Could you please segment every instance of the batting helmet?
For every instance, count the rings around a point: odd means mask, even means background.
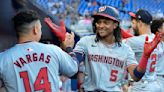
[[[102,18],[113,20],[113,21],[118,23],[119,26],[119,12],[116,8],[109,6],[103,6],[99,8],[98,13],[92,16],[94,19],[92,23],[93,27],[93,32],[96,33],[96,25],[97,19]],[[120,41],[121,43],[121,35],[120,28],[118,25],[116,29],[113,30],[115,30],[113,34],[115,38],[115,42],[118,43],[118,46],[121,46]],[[96,34],[96,37],[95,42],[98,42],[100,38],[99,34]]]
[[[119,22],[119,11],[115,8],[111,6],[103,6],[99,8],[98,13],[92,16],[94,19],[97,18],[101,17],[105,17],[115,21]]]

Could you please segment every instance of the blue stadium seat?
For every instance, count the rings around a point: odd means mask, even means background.
[[[156,12],[161,10],[162,14],[164,11],[164,0],[157,0],[159,1],[155,0],[148,0],[150,1],[146,0],[128,0],[128,1],[125,5],[124,7],[121,7],[122,0],[96,0],[99,4],[100,2],[100,6],[105,5],[109,5],[115,7],[120,10],[121,10],[120,14],[120,18],[127,18],[129,17],[125,14],[123,13],[126,12],[130,12],[128,11],[135,12],[140,9],[144,9],[149,11],[152,12]],[[88,6],[87,5],[86,3],[82,3],[80,4],[79,9],[80,10],[78,10],[80,14],[83,13],[84,13],[85,9],[86,9],[90,12],[91,12],[95,9],[94,7],[90,7],[86,8]],[[96,7],[96,8],[97,9],[99,6]],[[82,4],[84,4],[84,5],[80,5]],[[125,12],[122,12],[123,11]]]

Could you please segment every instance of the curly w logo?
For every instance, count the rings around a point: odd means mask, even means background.
[[[106,10],[106,6],[101,7],[99,8],[99,12],[102,12]]]

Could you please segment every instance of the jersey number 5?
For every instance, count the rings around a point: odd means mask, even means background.
[[[117,79],[118,70],[112,70],[111,72],[110,81],[111,81],[115,82]]]
[[[152,61],[150,65],[150,71],[148,72],[154,72],[155,70],[155,66],[157,58],[156,54],[152,54],[151,59]]]
[[[41,68],[38,74],[34,84],[34,89],[35,91],[44,90],[44,92],[51,92],[51,86],[49,81],[48,80],[47,67],[43,67],[45,68]],[[29,80],[28,72],[26,71],[22,71],[24,72],[20,72],[20,77],[23,78],[24,85],[26,92],[32,92]]]

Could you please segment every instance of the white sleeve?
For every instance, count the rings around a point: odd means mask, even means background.
[[[126,39],[125,43],[130,46],[135,53],[138,52],[143,52],[143,48],[144,44],[145,41],[143,41],[144,37],[140,37],[142,36],[138,37],[133,37]]]
[[[77,74],[78,69],[78,65],[76,61],[67,53],[65,52],[61,49],[57,47],[57,52],[58,50],[57,55],[59,56],[57,56],[59,60],[59,72],[64,75],[70,77],[74,75],[76,72]]]
[[[128,39],[124,42],[128,45],[129,45],[134,52],[135,53],[135,57],[137,61],[138,62],[139,62],[143,52],[143,43],[144,45],[143,40],[142,42],[139,38],[135,37],[133,37]],[[142,38],[141,37],[141,39],[142,39]]]
[[[86,41],[86,37],[84,37],[79,40],[81,41],[78,41],[74,49],[74,52],[81,53],[83,56],[87,51],[86,44],[89,42]]]
[[[130,38],[128,39],[127,40],[126,38],[125,43],[131,47],[133,51],[137,50],[136,45],[137,47],[136,42],[138,42],[134,40],[136,39]]]
[[[128,51],[126,52],[128,52],[127,59],[127,64],[126,62],[127,67],[130,65],[134,64],[138,64],[136,60],[135,55],[131,48],[129,47]]]

